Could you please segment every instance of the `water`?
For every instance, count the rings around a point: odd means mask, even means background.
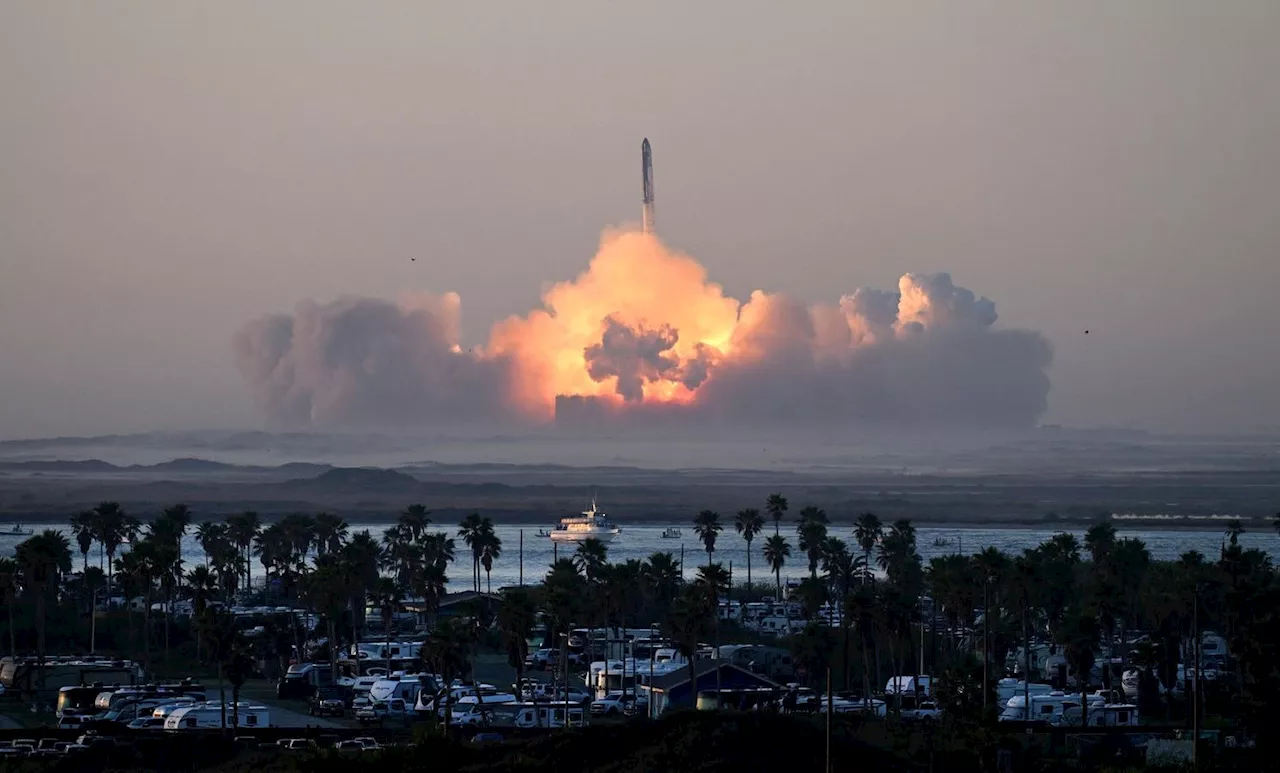
[[[991,545],[1012,554],[1037,545],[1060,531],[1070,531],[1083,543],[1083,530],[921,527],[917,529],[918,551],[926,563],[934,556],[960,552],[972,555]],[[683,545],[685,577],[692,578],[707,557],[690,524],[651,524],[624,526],[609,546],[609,561],[643,560],[654,552],[670,552],[679,560]],[[489,577],[493,588],[520,583],[520,537],[523,530],[523,582],[536,583],[544,576],[557,549],[549,538],[536,536],[539,528],[496,524],[495,531],[502,541],[502,553]],[[1157,530],[1121,529],[1118,536],[1143,539],[1153,558],[1160,560],[1174,559],[1187,550],[1195,550],[1215,559],[1224,539],[1222,530]],[[746,544],[731,526],[718,537],[714,560],[732,568],[734,584],[747,582]],[[450,592],[471,587],[471,566],[469,549],[455,536],[457,559],[448,569]],[[807,561],[799,550],[793,524],[782,528],[793,552],[782,572],[783,579],[807,576]],[[774,532],[771,523],[752,543],[752,581],[758,584],[772,582],[772,575],[762,555],[763,540]],[[1280,537],[1266,532],[1250,532],[1240,537],[1243,547],[1263,549],[1275,560],[1280,556]],[[187,568],[203,562],[204,553],[190,532],[183,541],[183,561]],[[16,544],[26,538],[0,534],[0,555],[12,555]],[[829,535],[843,538],[856,551],[851,525],[835,525]],[[367,528],[377,539],[392,522],[354,525],[352,533]],[[66,534],[72,545],[75,568],[81,567],[81,559],[68,527],[51,527]],[[683,538],[662,538],[663,531],[672,526],[682,529]],[[571,543],[557,546],[560,557],[571,556],[575,546]],[[264,576],[263,566],[255,560],[253,571],[256,582]],[[89,557],[90,565],[97,565],[98,551],[96,544]],[[934,546],[937,539],[947,540],[947,546]],[[31,525],[37,532],[48,526]],[[483,588],[486,580],[482,570],[481,581]]]

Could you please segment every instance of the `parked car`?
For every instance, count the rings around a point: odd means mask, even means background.
[[[407,724],[413,716],[413,712],[404,699],[397,698],[389,701],[377,701],[368,707],[357,710],[354,715],[359,723],[365,726],[383,726],[389,721]]]
[[[333,686],[318,688],[308,700],[308,708],[310,716],[333,716],[340,717],[344,716],[346,708],[346,701],[344,691],[341,687]]]

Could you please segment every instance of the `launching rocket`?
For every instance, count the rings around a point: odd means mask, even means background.
[[[654,221],[654,192],[653,169],[651,146],[647,138],[642,141],[642,168],[643,198],[642,225],[644,233],[653,233],[655,228]]]

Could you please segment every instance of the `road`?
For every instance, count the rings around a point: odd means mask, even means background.
[[[275,727],[290,728],[304,728],[308,726],[326,728],[341,728],[350,726],[327,718],[314,717],[305,713],[286,708],[275,702],[266,702],[264,703],[270,710],[270,724]]]

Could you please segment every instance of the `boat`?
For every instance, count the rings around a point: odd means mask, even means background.
[[[551,537],[551,532],[546,529],[540,529],[537,533],[536,537]]]
[[[682,532],[680,528],[676,527],[668,527],[662,532],[662,537],[669,539],[682,537]]]
[[[944,538],[940,537],[933,540],[933,547],[938,548],[942,548],[947,547],[951,545],[951,541]]]
[[[591,538],[603,541],[610,540],[620,533],[620,528],[610,522],[606,513],[599,511],[593,497],[590,508],[583,511],[580,515],[563,518],[557,527],[549,533],[550,539],[557,542],[576,542]]]
[[[12,525],[12,526],[0,532],[0,536],[32,536],[35,532],[31,529],[24,529],[20,523]]]

